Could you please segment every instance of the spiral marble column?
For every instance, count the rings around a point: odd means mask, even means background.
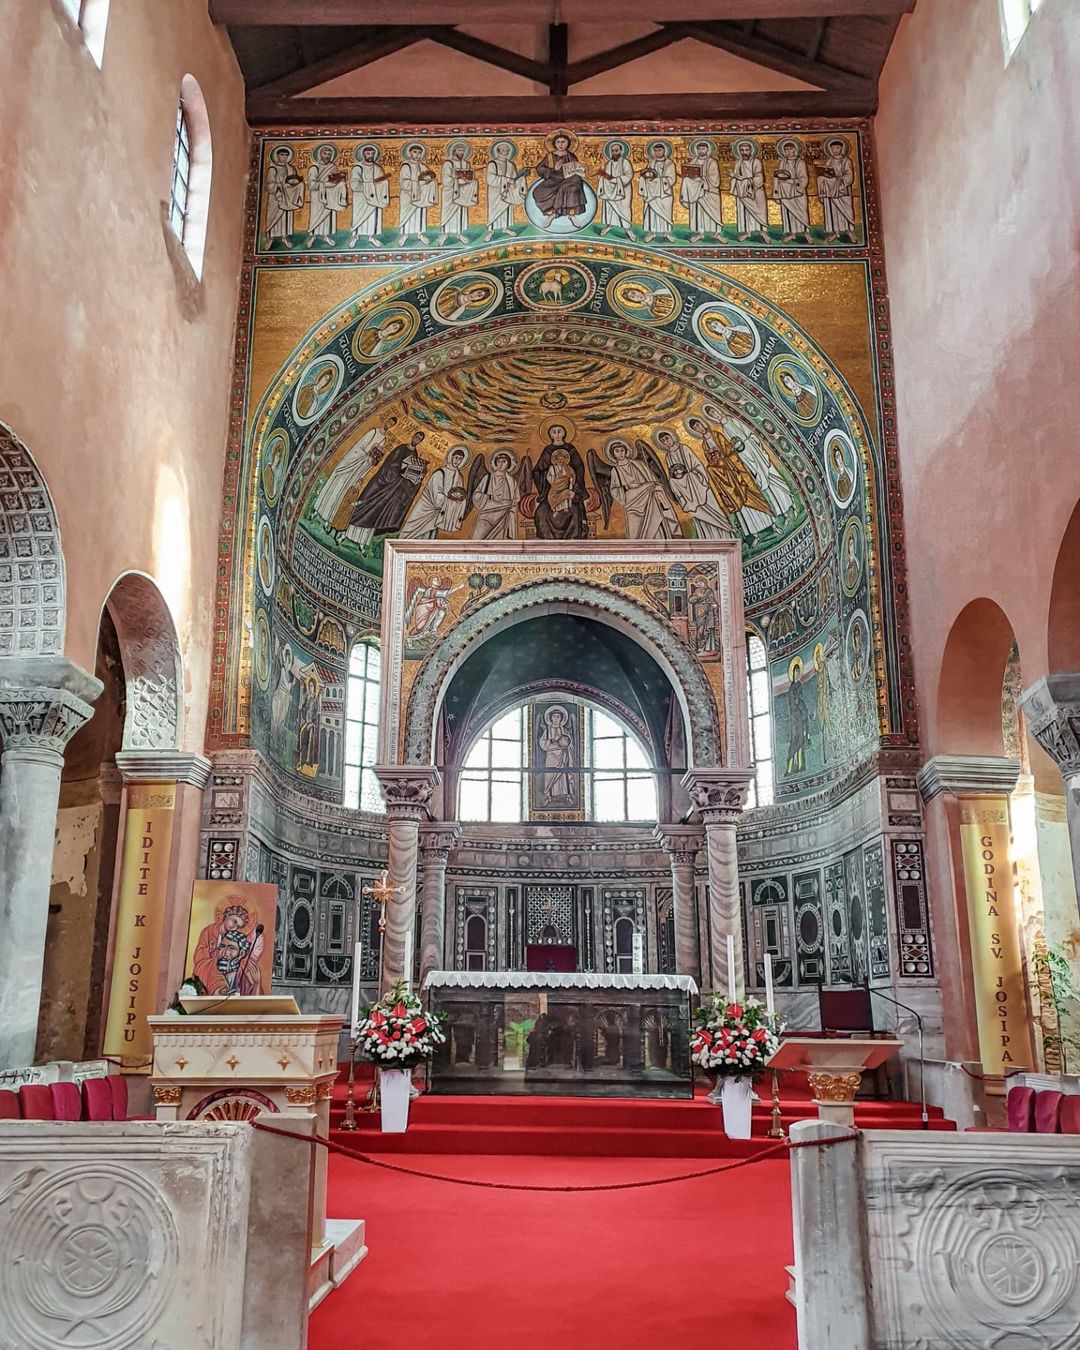
[[[446,875],[450,854],[461,832],[460,824],[434,824],[422,829],[420,835],[420,887],[422,907],[420,946],[420,965],[419,988],[422,989],[425,978],[430,972],[444,968],[446,908]]]
[[[403,978],[405,971],[405,937],[414,930],[415,920],[420,823],[428,818],[428,804],[441,778],[434,766],[382,766],[374,768],[387,806],[389,845],[387,872],[392,894],[386,905],[381,961],[380,990],[385,993]]]
[[[658,842],[669,856],[672,878],[676,973],[692,977],[700,986],[702,978],[696,896],[695,860],[704,842],[703,832],[700,826],[663,824],[657,826],[655,834]]]
[[[743,923],[738,871],[736,825],[744,807],[753,772],[747,769],[705,769],[691,768],[681,780],[704,825],[709,882],[709,949],[707,961],[703,961],[703,978],[713,992],[727,993],[732,988],[738,1000],[745,992]],[[727,939],[730,934],[734,943],[734,971],[728,972]]]

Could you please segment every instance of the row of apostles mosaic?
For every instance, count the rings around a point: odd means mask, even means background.
[[[747,623],[766,642],[778,797],[821,790],[877,746],[906,744],[913,735],[893,564],[901,547],[881,395],[884,310],[863,126],[698,134],[665,127],[541,135],[508,129],[464,136],[260,136],[256,149],[240,366],[247,379],[226,485],[236,515],[225,527],[213,736],[220,746],[254,743],[309,796],[340,796],[346,665],[353,641],[378,630],[385,540],[740,539]],[[463,579],[429,575],[405,613],[409,649],[418,656],[439,642],[464,607],[485,602],[505,585],[498,569]],[[714,640],[715,598],[694,587],[679,639],[703,657]],[[637,589],[663,618],[671,581],[661,568]]]
[[[864,238],[853,139],[847,135],[613,137],[558,130],[543,136],[266,141],[264,148],[259,247],[264,252],[449,245],[522,237],[568,236],[583,232],[646,243],[693,244],[723,240],[766,245],[825,242],[858,245]]]

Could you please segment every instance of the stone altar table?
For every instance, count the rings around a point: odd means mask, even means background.
[[[447,1013],[447,1042],[431,1065],[431,1091],[435,1093],[693,1097],[693,1077],[689,1055],[690,1001],[698,986],[686,975],[614,975],[585,972],[478,972],[434,971],[423,983],[432,1012]]]
[[[157,1120],[252,1120],[262,1112],[286,1117],[315,1115],[317,1135],[328,1136],[330,1097],[338,1073],[337,1048],[343,1020],[340,1016],[244,1012],[241,1008],[259,1004],[259,999],[231,999],[232,1008],[217,1014],[148,1017],[154,1040],[152,1084]],[[363,1220],[326,1220],[327,1152],[316,1147],[314,1182],[310,1199],[312,1256],[309,1288],[312,1307],[347,1278],[366,1255]]]
[[[835,1037],[793,1037],[783,1038],[777,1051],[766,1064],[767,1068],[803,1071],[807,1074],[818,1112],[819,1119],[850,1127],[854,1125],[854,1102],[860,1086],[862,1073],[879,1066],[904,1046],[902,1041],[889,1038]]]

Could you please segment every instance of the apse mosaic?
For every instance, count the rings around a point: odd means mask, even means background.
[[[913,730],[901,593],[893,588],[899,498],[881,439],[891,437],[890,402],[864,381],[860,396],[814,338],[815,314],[834,345],[884,352],[873,331],[874,219],[862,126],[834,129],[759,128],[752,134],[507,133],[314,137],[268,133],[258,136],[240,361],[264,332],[294,332],[277,373],[245,389],[226,478],[237,527],[225,529],[211,739],[217,745],[256,743],[310,795],[339,798],[345,661],[354,636],[378,631],[386,540],[740,540],[747,618],[767,641],[774,704],[779,797],[823,787],[877,741],[908,744]],[[453,581],[429,578],[407,621],[416,654],[506,581],[480,572]],[[260,306],[252,279],[284,269],[318,289],[332,273],[350,279],[345,298],[303,320]],[[806,285],[808,257],[862,268],[867,305],[836,309],[825,286]],[[772,260],[768,295],[743,280],[760,280],[762,256]],[[787,256],[801,259],[799,274],[784,271]]]
[[[523,238],[604,238],[683,249],[722,242],[752,248],[863,244],[866,238],[858,131],[738,135],[687,132],[615,135],[558,128],[547,132],[523,131],[513,134],[332,136],[268,135],[262,143],[257,249],[260,254],[301,254],[459,247]]]

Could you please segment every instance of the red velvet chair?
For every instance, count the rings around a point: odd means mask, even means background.
[[[1026,1087],[1014,1087],[1009,1090],[1006,1098],[1008,1130],[1012,1132],[1033,1132],[1035,1127],[1035,1103],[1036,1093],[1034,1089]]]
[[[78,1121],[82,1119],[82,1097],[78,1085],[72,1082],[66,1081],[52,1084],[49,1087],[53,1105],[54,1117],[57,1121]]]
[[[84,1119],[91,1121],[113,1121],[113,1093],[106,1078],[89,1078],[83,1081],[82,1090],[84,1105]]]
[[[16,1092],[8,1090],[0,1090],[0,1120],[9,1119],[21,1119],[19,1098]]]
[[[27,1120],[50,1121],[55,1120],[52,1094],[49,1085],[39,1084],[22,1084],[19,1090],[19,1096],[22,1118]]]
[[[128,1087],[126,1078],[120,1074],[109,1074],[104,1081],[109,1085],[112,1099],[113,1119],[117,1121],[124,1121],[128,1119]]]
[[[1035,1105],[1035,1131],[1041,1133],[1060,1133],[1060,1118],[1064,1093],[1054,1090],[1037,1091]]]
[[[1062,1102],[1060,1120],[1060,1129],[1062,1133],[1071,1134],[1080,1134],[1080,1095],[1072,1094],[1067,1094]]]

